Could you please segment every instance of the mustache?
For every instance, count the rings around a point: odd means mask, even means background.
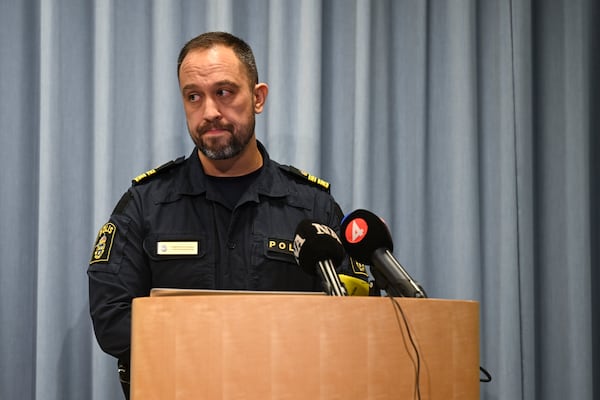
[[[211,130],[225,130],[231,132],[233,131],[233,126],[230,124],[215,123],[211,123],[209,124],[205,124],[201,126],[197,129],[197,133],[201,135]]]

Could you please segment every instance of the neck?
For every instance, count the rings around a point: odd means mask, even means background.
[[[236,156],[229,159],[221,160],[211,160],[198,150],[198,155],[206,175],[218,177],[233,177],[247,175],[259,169],[263,164],[262,156],[257,145],[256,140],[251,140],[241,153]]]

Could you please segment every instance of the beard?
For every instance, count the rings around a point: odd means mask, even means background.
[[[250,141],[253,135],[255,127],[255,119],[253,114],[249,121],[237,129],[232,124],[224,124],[216,123],[206,124],[200,127],[197,131],[197,139],[195,144],[202,153],[208,158],[212,160],[224,160],[232,158],[240,154]],[[203,134],[212,129],[217,129],[226,131],[230,134],[224,141],[221,139],[208,138]]]

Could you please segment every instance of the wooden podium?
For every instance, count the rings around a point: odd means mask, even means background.
[[[396,298],[402,314],[389,297],[336,297],[292,294],[246,295],[229,295],[173,296],[137,298],[133,301],[131,395],[133,400],[204,399],[300,399],[304,400],[327,399],[416,399],[417,367],[421,400],[479,399],[479,307],[477,302],[430,299]],[[419,361],[411,342],[411,336],[419,355]],[[411,332],[409,336],[402,313]]]

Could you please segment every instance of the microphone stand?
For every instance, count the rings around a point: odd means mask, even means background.
[[[395,297],[404,297],[427,298],[427,295],[421,286],[415,282],[388,249],[380,248],[375,250],[372,256],[373,263],[376,268],[385,278],[387,285],[381,285],[389,294]]]
[[[322,261],[318,261],[317,265],[318,267],[317,269],[322,279],[323,285],[326,293],[331,296],[347,296],[347,292],[345,287],[344,287],[337,274],[334,266],[331,260],[326,260]]]

